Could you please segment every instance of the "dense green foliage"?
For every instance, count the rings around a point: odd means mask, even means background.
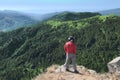
[[[77,64],[82,65],[83,65],[89,68],[94,69],[99,72],[106,72],[107,70],[107,63],[114,58],[118,56],[120,56],[120,17],[110,15],[112,16],[96,16],[84,19],[77,20],[63,21],[59,21],[49,20],[40,24],[38,24],[34,26],[26,28],[22,28],[9,32],[4,33],[0,32],[0,80],[28,80],[32,78],[34,76],[42,72],[49,66],[53,64],[64,64],[65,60],[65,53],[63,49],[63,47],[69,35],[74,35],[76,39],[75,40],[77,47]]]
[[[96,13],[86,12],[77,12],[79,13],[71,12],[65,12],[58,14],[54,16],[51,18],[50,19],[54,20],[65,21],[74,20],[78,20],[91,17],[98,15],[102,15],[100,13]]]
[[[37,21],[28,16],[18,12],[12,11],[0,11],[0,31],[6,31],[15,29],[26,26],[29,26],[33,24],[37,23]]]

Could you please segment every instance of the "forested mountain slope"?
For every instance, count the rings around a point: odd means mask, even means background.
[[[77,64],[82,65],[90,69],[94,69],[98,72],[104,72],[108,71],[107,68],[107,63],[111,60],[117,56],[120,56],[120,17],[118,16],[96,16],[92,17],[78,20],[63,21],[55,20],[49,20],[39,24],[26,28],[21,28],[10,32],[0,33],[0,79],[3,80],[26,80],[30,79],[34,76],[35,76],[41,72],[42,72],[49,66],[53,64],[64,64],[65,60],[65,54],[63,48],[64,44],[67,40],[70,34],[71,35],[75,36],[75,40],[77,47]]]

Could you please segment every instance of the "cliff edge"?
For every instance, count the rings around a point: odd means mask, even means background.
[[[80,73],[74,73],[71,65],[70,67],[70,71],[69,72],[65,70],[64,66],[63,65],[61,66],[57,65],[53,65],[49,67],[45,73],[39,75],[32,80],[120,80],[120,75],[116,74],[108,73],[101,74],[96,72],[96,71],[89,69],[88,69],[83,66],[77,66],[77,68],[79,72]]]

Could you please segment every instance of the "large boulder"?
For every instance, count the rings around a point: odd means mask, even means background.
[[[109,72],[116,73],[120,73],[120,57],[118,57],[109,62],[107,66],[108,66]]]

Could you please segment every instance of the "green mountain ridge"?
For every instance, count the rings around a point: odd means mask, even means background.
[[[59,13],[55,15],[52,15],[54,16],[49,19],[52,20],[65,21],[74,20],[78,20],[91,17],[98,15],[102,15],[100,13],[96,13],[88,12],[72,12],[64,11],[66,12]]]
[[[49,19],[56,20],[62,20],[66,21],[69,20],[67,21],[72,20],[77,20],[85,18],[89,17],[88,18],[91,16],[91,17],[97,15],[102,15],[100,14],[104,15],[108,15],[112,14],[116,15],[120,15],[120,10],[118,7],[117,9],[113,9],[101,11],[95,12],[97,13],[87,12],[70,12],[66,11],[62,12],[58,12],[46,14],[38,14],[26,13],[14,11],[8,10],[0,11],[0,31],[6,31],[13,30],[17,29],[21,27],[26,27],[31,25],[36,24],[36,23],[41,21],[41,22]]]
[[[66,21],[49,19],[49,20],[43,22],[27,28],[21,28],[13,31],[7,32],[0,32],[0,79],[3,80],[29,80],[40,73],[44,71],[49,66],[53,64],[64,64],[65,60],[65,53],[63,49],[63,47],[69,36],[71,35],[75,36],[75,40],[77,47],[77,64],[86,66],[88,68],[96,70],[98,72],[107,72],[107,63],[114,58],[120,55],[120,17],[111,15],[112,16],[102,16],[98,15],[98,16],[91,17],[78,20],[68,20]]]

